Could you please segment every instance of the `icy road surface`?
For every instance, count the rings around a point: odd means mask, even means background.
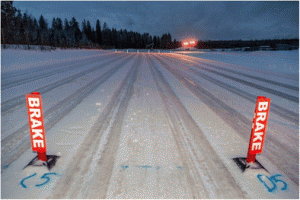
[[[264,57],[257,54],[233,54],[225,52],[221,54],[223,59],[204,58],[172,53],[144,53],[84,50],[59,50],[52,52],[44,52],[13,50],[2,50],[1,94],[1,180],[2,198],[49,198],[53,199],[104,198],[137,198],[141,199],[172,198],[184,199],[215,198],[223,199],[264,198],[272,199],[285,198],[299,198],[299,75],[290,71],[278,71],[262,66],[277,59],[277,65],[285,64],[298,69],[298,54],[292,53],[288,59],[278,56],[281,52],[270,52],[269,57]],[[28,167],[23,169],[36,155],[31,149],[25,95],[34,91],[40,92],[42,96],[46,131],[47,154],[60,156],[54,168],[49,171],[44,167]],[[271,105],[268,128],[263,153],[256,158],[266,169],[248,169],[243,173],[231,158],[246,157],[251,130],[252,120],[257,96],[265,96],[271,98]],[[251,68],[250,63],[254,59],[256,67]],[[229,62],[234,57],[236,62]]]

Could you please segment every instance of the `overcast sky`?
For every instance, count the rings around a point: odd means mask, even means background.
[[[140,1],[125,2],[81,1],[14,1],[13,5],[23,13],[27,10],[29,15],[31,14],[38,19],[41,14],[46,18],[50,28],[53,17],[59,17],[64,21],[65,17],[69,20],[74,16],[81,26],[83,19],[89,20],[94,28],[98,18],[102,26],[105,21],[109,28],[125,29],[135,31],[141,33],[147,32],[151,35],[155,35],[160,36],[164,33],[170,32],[173,39],[182,40],[187,37],[193,37],[199,40],[223,40],[240,39],[244,40],[253,39],[266,39],[299,38],[299,1],[277,1],[273,2],[267,1],[244,1],[240,2],[232,1],[227,2],[219,1],[214,2],[202,1],[194,1],[190,2],[186,1],[160,2],[156,1],[152,2]]]

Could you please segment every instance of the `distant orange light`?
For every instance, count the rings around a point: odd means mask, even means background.
[[[190,41],[190,44],[195,44],[195,41]]]
[[[189,43],[187,42],[182,43],[185,45],[189,45]]]

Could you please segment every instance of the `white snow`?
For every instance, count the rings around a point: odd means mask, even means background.
[[[57,50],[49,52],[26,50],[6,49],[1,51],[1,83],[3,87],[9,81],[16,82],[22,78],[33,79],[31,75],[38,72],[49,73],[72,67],[68,70],[40,79],[1,89],[1,104],[19,96],[29,93],[38,88],[61,82],[70,77],[118,58],[119,60],[53,89],[42,95],[44,112],[50,112],[54,105],[63,101],[83,88],[131,56],[133,57],[110,77],[85,98],[46,133],[47,155],[61,155],[55,167],[50,172],[44,167],[29,167],[22,169],[37,155],[29,148],[21,153],[12,152],[20,157],[7,166],[2,166],[1,179],[2,198],[49,198],[57,184],[67,173],[77,151],[103,111],[112,100],[111,98],[134,64],[139,55],[144,61],[149,55],[189,114],[204,134],[209,144],[222,161],[226,169],[248,197],[273,199],[282,198],[299,198],[299,185],[289,178],[288,172],[282,170],[265,154],[258,155],[257,159],[267,168],[270,174],[263,170],[249,170],[243,173],[231,159],[235,157],[246,157],[249,141],[242,137],[207,105],[187,88],[154,57],[161,59],[169,65],[181,70],[180,76],[189,77],[190,84],[199,85],[227,105],[233,108],[248,119],[252,120],[255,104],[193,73],[188,67],[192,66],[197,71],[253,95],[270,97],[272,103],[298,114],[299,104],[270,93],[241,84],[197,67],[197,63],[202,63],[205,68],[215,70],[230,76],[251,82],[251,78],[212,68],[211,65],[299,87],[299,50],[287,51],[227,52],[210,52],[200,51],[180,52],[160,51],[152,50],[148,55],[148,49],[137,51],[133,49],[129,50],[108,51],[90,50]],[[121,129],[120,140],[111,176],[107,188],[106,198],[193,198],[186,170],[182,168],[184,163],[180,157],[181,151],[177,146],[172,132],[174,126],[167,116],[163,101],[168,100],[161,98],[150,71],[151,63],[146,61],[141,64],[134,87],[134,94],[129,102]],[[299,126],[276,114],[272,114],[269,119],[268,132],[273,133],[272,137],[281,142],[295,152],[299,152]],[[116,106],[111,123],[103,134],[83,184],[77,186],[76,182],[82,177],[75,177],[71,185],[78,189],[78,198],[90,198],[89,186],[95,184],[98,178],[93,176],[97,170],[97,160],[103,156],[113,122],[119,116],[115,116],[120,108]],[[6,139],[28,123],[26,105],[20,104],[4,115],[1,113],[1,143]],[[197,168],[191,174],[196,173],[201,174],[199,182],[203,182],[209,198],[218,198],[215,187],[219,180],[210,177],[207,173],[210,169],[203,169],[192,152],[199,145],[188,135],[182,134],[183,148],[191,154],[191,159]],[[260,174],[269,177],[278,173],[288,186],[288,190],[280,190],[282,185],[278,183],[278,190],[271,192],[256,178]],[[257,80],[255,83],[299,98],[300,92]],[[23,144],[25,140],[30,140],[29,136],[20,135],[10,144],[16,147]],[[41,186],[34,186],[47,181],[41,178],[45,173],[57,173],[51,175],[48,183]],[[6,162],[8,155],[1,154],[2,163]],[[1,145],[2,152],[9,144]],[[22,179],[27,188],[21,185]],[[201,152],[197,151],[197,156],[201,156]],[[37,173],[31,178],[23,179]],[[23,74],[29,71],[33,73]],[[265,145],[269,144],[267,139]],[[67,197],[73,195],[68,193]],[[178,66],[172,62],[177,62]]]
[[[26,69],[38,67],[39,68],[43,66],[56,64],[57,65],[64,63],[71,62],[86,58],[91,58],[97,56],[100,54],[110,54],[114,53],[110,51],[96,50],[83,50],[71,49],[63,50],[58,48],[57,50],[53,51],[19,50],[21,49],[2,49],[1,52],[2,57],[1,62],[1,67],[2,73],[17,71],[25,71]]]
[[[270,70],[278,74],[282,72],[294,75],[299,75],[299,50],[283,51],[265,51],[243,52],[207,52],[203,50],[199,50],[197,51],[190,51],[182,52],[182,54],[194,57],[205,59],[211,62],[214,61],[218,61],[232,65],[236,65],[242,67],[247,67],[250,69]]]
[[[265,198],[269,199],[280,198],[295,198],[294,194],[298,193],[298,186],[291,181],[286,175],[275,167],[263,154],[257,156],[259,160],[265,166],[271,166],[267,169],[274,174],[283,174],[283,180],[287,182],[289,186],[289,193],[277,192],[279,193],[269,193],[257,180],[257,174],[270,175],[265,170],[247,171],[241,177],[240,169],[231,163],[233,158],[238,157],[246,157],[249,141],[244,139],[235,131],[229,126],[218,116],[214,113],[210,111],[210,109],[193,94],[189,91],[185,89],[183,85],[179,83],[180,82],[166,70],[162,68],[162,71],[175,92],[194,119],[204,132],[209,142],[238,183],[245,189],[252,198]],[[299,148],[297,144],[299,140],[298,134],[299,132],[299,128],[291,125],[286,120],[280,119],[281,123],[283,120],[286,126],[278,126],[272,118],[277,118],[277,116],[270,116],[269,122],[269,130],[273,130],[270,127],[279,128],[277,137],[283,137],[279,140],[285,142],[294,148]],[[235,94],[225,94],[223,99],[223,95],[215,95],[222,100],[244,114],[251,113],[248,111],[252,109],[256,106],[249,103],[241,102],[238,98],[232,99],[231,97]],[[206,81],[201,79],[201,84],[211,92],[218,91],[218,89],[208,89],[209,85]],[[282,133],[292,134],[298,140],[292,140],[288,141]],[[253,114],[247,118],[252,119]],[[249,139],[250,135],[251,130],[249,130]],[[248,109],[244,109],[246,105]],[[241,110],[247,110],[247,112]],[[215,198],[211,196],[210,198]]]

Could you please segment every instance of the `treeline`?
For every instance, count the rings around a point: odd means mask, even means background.
[[[209,41],[198,41],[197,45],[196,47],[200,49],[223,49],[234,48],[251,47],[268,46],[272,49],[276,49],[277,44],[278,45],[283,44],[291,46],[299,46],[299,39],[274,39],[272,40],[269,39],[265,40],[246,40],[248,41],[241,40],[221,41],[213,41],[207,40]]]
[[[53,18],[51,24],[48,24],[42,15],[37,19],[27,13],[22,14],[21,11],[15,8],[12,1],[1,1],[1,43],[5,45],[8,44],[17,44],[28,45],[40,45],[56,47],[70,48],[101,48],[105,49],[112,48],[116,48],[120,49],[125,48],[132,48],[139,49],[143,48],[166,49],[172,49],[181,47],[181,41],[172,40],[172,37],[170,33],[163,34],[162,36],[152,36],[148,33],[140,33],[126,30],[126,29],[117,30],[113,28],[110,29],[104,21],[102,28],[99,20],[96,21],[95,28],[88,20],[84,20],[81,25],[82,29],[74,16],[69,22],[67,19]],[[293,46],[299,46],[299,39],[276,39],[274,40],[251,40],[245,41],[241,40],[221,41],[198,41],[196,47],[200,49],[233,48],[268,46],[275,50],[277,45],[282,44]]]
[[[12,44],[35,45],[44,45],[56,47],[61,47],[70,48],[70,47],[91,48],[157,48],[155,49],[176,48],[181,44],[175,40],[173,41],[170,33],[164,34],[161,37],[157,36],[152,36],[147,33],[141,34],[137,32],[129,31],[125,29],[117,30],[114,28],[110,29],[106,23],[104,23],[102,28],[99,20],[96,21],[95,29],[87,19],[82,22],[82,29],[80,29],[79,24],[74,17],[69,21],[67,19],[63,20],[59,18],[53,18],[51,25],[48,24],[42,15],[37,19],[27,13],[21,14],[21,11],[15,8],[12,1],[1,1],[1,24],[2,44]]]

